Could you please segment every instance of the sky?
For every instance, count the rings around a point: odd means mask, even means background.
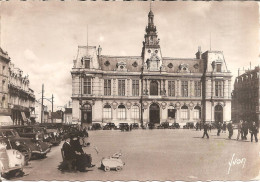
[[[72,93],[72,81],[70,72],[73,64],[73,60],[77,54],[77,49],[79,45],[98,46],[102,46],[102,55],[127,56],[140,56],[145,32],[145,28],[148,22],[148,14],[150,7],[150,2],[133,1],[129,2],[113,2],[51,1],[47,2],[31,1],[14,1],[12,2],[0,2],[1,30],[1,39],[0,46],[8,53],[16,67],[22,69],[24,73],[29,75],[30,86],[35,92],[36,99],[40,101],[42,84],[45,88],[45,97],[50,98],[54,94],[54,110],[59,109],[69,101]],[[238,69],[248,69],[251,61],[252,68],[259,65],[259,10],[256,2],[185,2],[162,2],[156,1],[151,3],[160,42],[163,57],[186,58],[194,58],[199,46],[201,46],[203,52],[209,50],[211,41],[211,50],[223,51],[228,68],[233,74],[233,82],[238,73]],[[50,102],[44,101],[50,107]]]

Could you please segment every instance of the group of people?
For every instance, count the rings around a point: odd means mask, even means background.
[[[67,136],[64,143],[62,147],[63,161],[65,169],[66,167],[69,171],[73,171],[77,170],[82,172],[86,171],[86,168],[91,168],[96,166],[92,164],[92,158],[90,154],[86,154],[83,150],[83,147],[88,146],[91,144],[89,143],[85,143],[85,137],[88,137],[88,134],[86,130],[82,129],[83,130],[79,130],[79,132],[73,132],[68,135]]]
[[[248,133],[251,133],[251,142],[253,142],[253,138],[255,138],[255,142],[258,142],[257,134],[258,132],[258,125],[254,122],[250,123],[246,121],[240,120],[239,124],[238,125],[238,131],[237,138],[235,139],[239,140],[241,135],[241,140],[247,140],[247,137]],[[228,138],[231,139],[233,135],[233,129],[234,131],[233,125],[231,120],[227,125],[225,121],[223,124],[220,122],[216,123],[217,132],[217,136],[220,136],[221,129],[223,131],[221,132],[226,132],[226,129],[228,129],[229,134]],[[203,123],[203,128],[204,130],[202,138],[206,137],[209,138],[208,131],[211,125],[207,124],[208,123]]]

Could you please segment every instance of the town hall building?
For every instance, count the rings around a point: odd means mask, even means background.
[[[222,122],[231,120],[231,73],[228,69],[222,51],[207,51],[202,53],[200,46],[194,58],[179,58],[163,57],[156,27],[154,24],[154,15],[151,10],[148,15],[148,22],[141,52],[141,56],[112,56],[102,55],[102,48],[93,46],[79,46],[77,56],[73,63],[73,67],[71,71],[72,79],[72,121],[84,124],[91,124],[95,122],[101,122],[103,123],[112,122],[116,124],[125,122],[130,123],[137,123],[145,125],[150,122],[155,124],[165,122],[184,124],[188,122],[213,122],[218,121]]]

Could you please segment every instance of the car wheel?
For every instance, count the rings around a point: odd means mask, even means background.
[[[122,167],[121,166],[117,166],[116,169],[116,171],[121,171],[122,169]]]
[[[109,166],[105,166],[104,171],[106,172],[110,171],[110,167]]]

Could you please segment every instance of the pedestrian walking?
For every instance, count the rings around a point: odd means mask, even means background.
[[[251,137],[251,142],[253,142],[253,135],[255,138],[255,142],[258,142],[257,134],[258,132],[258,125],[257,127],[256,122],[252,122],[254,123],[252,124],[250,129]]]
[[[198,131],[199,125],[198,121],[196,124],[196,131]]]
[[[231,139],[231,138],[233,134],[233,128],[232,121],[230,121],[227,125],[227,127],[229,134],[228,138]]]
[[[226,123],[225,121],[222,127],[222,134],[223,132],[226,133]]]
[[[209,128],[208,124],[206,123],[205,122],[203,126],[204,132],[202,137],[203,139],[206,134],[207,138],[208,140],[209,138],[209,136],[207,132]]]
[[[246,121],[244,121],[242,125],[243,135],[243,139],[246,140],[247,140],[248,131],[249,129],[248,122]]]
[[[211,133],[212,126],[211,122],[209,125],[209,130]]]
[[[238,129],[237,140],[239,140],[240,136],[241,134],[242,136],[241,135],[241,139],[243,135],[242,132],[242,126],[243,120],[240,120],[239,124],[238,122]]]
[[[217,128],[218,132],[217,131],[217,136],[220,136],[221,128],[222,128],[221,123],[222,122],[218,122],[217,124]]]

